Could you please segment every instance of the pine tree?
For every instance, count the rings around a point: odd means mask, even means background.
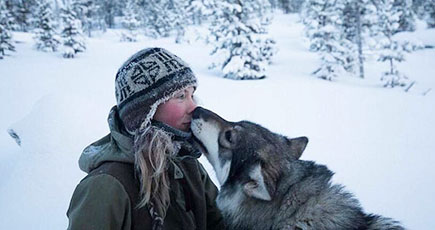
[[[399,19],[399,28],[394,32],[411,31],[415,31],[416,28],[415,15],[412,9],[412,1],[410,0],[395,0],[393,4],[393,6],[397,11],[401,13]]]
[[[225,78],[238,79],[238,80],[249,79],[261,79],[266,77],[265,72],[267,66],[273,53],[274,47],[274,43],[272,39],[267,37],[266,25],[271,22],[267,18],[267,13],[270,9],[268,2],[260,0],[253,0],[249,1],[215,1],[214,10],[210,31],[209,41],[214,47],[211,54],[220,60],[213,63],[211,68],[220,68],[223,72]]]
[[[138,30],[140,26],[140,22],[138,19],[139,16],[137,10],[138,8],[135,0],[127,0],[127,4],[122,21],[122,26],[127,30],[124,32],[122,32],[121,37],[121,41],[133,42],[137,41],[137,30]]]
[[[342,19],[341,24],[337,24],[343,34],[342,39],[348,40],[353,45],[352,50],[359,52],[354,55],[358,57],[358,64],[353,57],[349,55],[346,61],[349,64],[345,66],[345,70],[349,72],[354,72],[355,66],[358,65],[359,69],[359,77],[364,79],[364,56],[362,47],[363,43],[363,36],[362,19],[363,17],[362,12],[363,10],[362,5],[359,0],[349,0],[344,2],[344,7],[342,10]]]
[[[352,71],[356,58],[356,47],[351,41],[346,38],[346,33],[343,33],[343,26],[344,22],[342,17],[345,7],[345,2],[337,0],[333,2],[326,0],[308,0],[302,13],[303,21],[306,27],[306,34],[310,41],[310,50],[318,53],[321,60],[321,66],[313,72],[314,75],[322,79],[331,80],[337,77],[345,71]]]
[[[37,4],[36,5],[36,0],[14,0],[16,1],[11,1],[8,3],[10,8],[12,11],[10,12],[15,21],[17,25],[17,30],[21,31],[26,32],[32,29],[33,29],[32,21],[33,19],[33,13],[34,11],[35,13]]]
[[[177,41],[179,41],[184,34],[185,28],[189,23],[191,16],[187,13],[189,13],[187,4],[189,3],[185,1],[168,0],[152,1],[140,0],[139,5],[141,8],[141,20],[143,23],[146,35],[156,38],[163,37],[167,37],[171,35],[171,33],[175,32],[177,36]]]
[[[124,7],[124,2],[117,0],[70,0],[72,9],[75,13],[77,18],[81,21],[83,31],[90,37],[92,36],[92,32],[96,30],[100,30],[104,32],[109,28],[113,28],[115,25],[115,17],[120,16]]]
[[[169,32],[171,31],[168,20],[167,20],[165,8],[167,4],[167,0],[163,0],[158,2],[154,1],[139,0],[140,12],[141,21],[144,26],[144,31],[146,36],[149,36],[154,38],[165,37],[169,36]],[[165,14],[160,13],[165,11]]]
[[[286,14],[287,13],[296,13],[301,12],[301,10],[305,2],[305,0],[278,0],[279,4]]]
[[[97,10],[95,2],[96,1],[88,0],[73,0],[72,3],[72,7],[77,17],[81,22],[83,30],[90,38],[92,35],[92,31],[96,28],[98,28],[97,17],[96,18]]]
[[[183,40],[184,42],[184,37],[186,29],[186,27],[194,23],[191,21],[193,11],[189,10],[189,6],[187,1],[182,1],[170,0],[169,3],[170,3],[169,8],[169,12],[171,12],[168,16],[169,22],[171,22],[170,28],[175,31],[176,35],[176,39],[175,42],[180,44]]]
[[[122,9],[123,11],[125,5],[124,1],[116,0],[93,0],[91,4],[94,4],[97,11],[95,15],[94,14],[95,18],[98,18],[99,23],[104,23],[104,26],[110,28],[114,28],[115,26],[115,17],[118,16],[122,15]],[[156,2],[154,1],[148,1],[151,2]],[[103,22],[100,21],[102,18]]]
[[[80,20],[78,20],[76,15],[74,11],[67,5],[62,11],[63,30],[62,31],[61,36],[63,39],[63,56],[66,58],[74,58],[77,53],[82,52],[86,49],[83,33]]]
[[[412,0],[412,9],[417,18],[422,19],[424,19],[423,18],[425,14],[424,9],[424,4],[428,1],[426,0]]]
[[[423,7],[424,11],[424,16],[423,16],[426,21],[429,28],[435,28],[435,0],[428,0],[424,3]]]
[[[190,17],[189,24],[198,25],[202,25],[203,21],[207,20],[208,16],[210,16],[210,11],[207,6],[210,4],[209,0],[189,0],[187,3],[186,12]]]
[[[36,49],[44,51],[56,51],[58,46],[60,42],[56,34],[55,27],[53,21],[52,10],[50,5],[51,4],[44,0],[38,0],[37,15],[35,23],[36,28],[34,31],[35,35],[34,37],[36,44]]]
[[[398,9],[394,7],[394,0],[384,0],[378,8],[378,33],[382,35],[382,39],[378,41],[380,54],[378,60],[378,61],[385,62],[389,62],[389,71],[384,72],[381,77],[381,81],[384,82],[384,87],[407,86],[408,78],[399,72],[395,63],[404,61],[404,52],[411,52],[407,48],[408,42],[405,43],[394,40],[393,35],[398,29],[400,25],[400,16],[402,13]]]
[[[305,0],[269,0],[270,4],[271,4],[272,8],[276,9],[278,8],[283,10],[285,14],[292,13],[296,13],[300,12],[304,4]]]
[[[0,59],[2,59],[6,55],[6,51],[15,51],[15,46],[14,48],[12,34],[10,30],[12,26],[11,15],[7,9],[5,3],[1,1],[0,4]]]
[[[11,24],[10,26],[10,30],[15,31],[19,31],[20,29],[20,28],[17,22],[15,12],[19,11],[16,9],[18,8],[17,3],[13,0],[5,0],[3,4],[4,4],[9,15],[9,21]]]
[[[88,3],[86,16],[87,20],[86,19],[87,24],[90,29],[89,31],[96,29],[104,32],[106,31],[108,26],[106,23],[106,18],[104,8],[101,4],[101,0],[95,1],[95,0]]]
[[[348,52],[358,52],[347,56],[346,61],[347,65],[345,67],[346,71],[353,73],[357,72],[360,78],[365,78],[364,69],[365,55],[364,50],[367,45],[367,41],[371,34],[372,26],[377,20],[376,8],[371,0],[343,0],[344,8],[342,9],[341,24],[337,24],[340,27],[345,39],[351,42],[352,49]],[[358,67],[358,71],[354,70]]]

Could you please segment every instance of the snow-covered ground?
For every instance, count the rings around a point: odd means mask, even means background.
[[[359,198],[366,211],[380,214],[397,219],[410,229],[428,230],[435,229],[435,166],[435,49],[420,50],[407,56],[407,62],[399,64],[399,69],[417,82],[407,94],[401,89],[384,89],[379,82],[380,75],[388,66],[375,62],[375,57],[369,57],[366,67],[367,79],[363,80],[352,77],[343,77],[334,82],[323,81],[309,76],[318,64],[317,55],[307,51],[307,45],[302,32],[302,25],[298,23],[296,15],[277,15],[270,31],[277,42],[279,51],[267,73],[268,79],[256,81],[236,81],[219,78],[220,72],[206,68],[211,61],[208,52],[209,48],[200,41],[191,40],[190,44],[174,44],[174,38],[154,40],[144,38],[138,43],[118,43],[119,31],[112,31],[88,40],[88,50],[74,59],[63,59],[60,54],[44,53],[34,50],[30,33],[15,33],[17,52],[0,61],[0,101],[2,108],[0,123],[0,229],[66,229],[68,222],[65,214],[74,188],[85,174],[79,170],[77,160],[84,147],[107,133],[106,118],[111,106],[115,104],[114,87],[114,77],[118,68],[130,55],[143,48],[153,46],[165,47],[189,62],[200,80],[197,94],[201,99],[203,106],[210,108],[229,120],[250,120],[290,137],[307,136],[311,140],[302,158],[327,165],[336,173],[334,180],[343,184]],[[415,33],[400,34],[401,38],[419,39],[426,44],[435,45],[435,30],[427,30],[421,25]],[[22,140],[20,148],[6,131],[12,127]],[[212,175],[212,169],[205,160],[201,159]],[[426,96],[421,95],[430,89]]]

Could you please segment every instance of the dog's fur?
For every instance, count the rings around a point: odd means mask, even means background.
[[[299,159],[308,142],[307,137],[302,137],[290,139],[284,136],[273,133],[259,125],[247,121],[235,122],[229,122],[208,110],[198,107],[194,112],[191,127],[193,133],[204,153],[214,168],[221,185],[221,189],[217,198],[217,203],[230,229],[240,230],[245,229],[257,230],[282,229],[325,230],[354,229],[381,230],[385,229],[398,230],[404,229],[397,221],[376,215],[369,215],[364,213],[358,201],[340,185],[335,185],[331,183],[332,172],[324,166],[310,161],[304,161]]]

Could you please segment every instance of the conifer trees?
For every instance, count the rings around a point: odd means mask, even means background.
[[[423,6],[424,14],[423,12],[424,16],[423,16],[426,21],[429,28],[435,28],[435,0],[426,0]]]
[[[394,0],[384,0],[378,8],[378,16],[377,33],[381,36],[378,43],[379,55],[378,61],[385,62],[389,63],[389,70],[382,73],[381,80],[384,84],[384,87],[407,86],[407,77],[400,73],[396,65],[396,62],[401,62],[405,60],[404,56],[404,52],[410,52],[410,50],[406,48],[407,43],[399,42],[393,38],[394,33],[399,29],[400,25],[400,20],[402,13],[397,7],[394,7]]]
[[[408,0],[394,0],[393,3],[393,8],[398,12],[400,12],[399,21],[399,26],[397,30],[394,32],[411,31],[415,31],[416,27],[415,22],[415,14],[412,9],[412,1]]]
[[[378,61],[389,63],[389,70],[383,73],[381,79],[385,87],[406,86],[408,81],[406,77],[399,73],[396,63],[404,60],[404,53],[412,51],[413,45],[408,41],[399,42],[394,39],[394,34],[403,31],[411,31],[415,29],[414,16],[408,1],[404,0],[379,0],[375,1],[361,0],[338,0],[334,1],[320,0],[307,0],[301,15],[306,28],[306,34],[310,42],[310,50],[318,53],[320,57],[321,63],[319,68],[312,73],[321,79],[331,80],[341,75],[346,71],[352,75],[357,74],[364,79],[364,64],[365,56],[364,51],[369,49],[378,55]],[[374,46],[368,43],[369,40],[376,41]],[[355,71],[357,66],[359,71]]]
[[[11,34],[11,29],[13,22],[11,19],[11,15],[6,7],[5,3],[2,1],[0,1],[0,59],[3,59],[6,54],[7,56],[7,52],[15,51],[15,47],[13,43],[12,32]]]
[[[63,57],[68,58],[74,58],[77,53],[85,51],[86,47],[82,29],[82,26],[80,21],[77,17],[75,12],[73,11],[71,7],[67,6],[68,7],[63,8],[61,17],[62,17],[63,28],[61,34],[63,41]]]
[[[127,31],[122,32],[121,37],[121,41],[133,42],[137,41],[137,38],[138,30],[140,26],[140,22],[138,19],[139,15],[137,11],[138,7],[136,0],[128,0],[127,3],[126,9],[124,13],[124,15],[122,19],[122,25],[125,29]]]
[[[222,70],[225,78],[241,80],[248,79],[261,79],[266,77],[265,72],[267,66],[273,54],[274,47],[274,41],[266,36],[266,27],[268,23],[267,13],[269,2],[261,0],[239,1],[228,1],[215,1],[213,7],[213,18],[211,23],[209,40],[213,47],[212,54],[216,59],[210,68],[218,68]]]
[[[352,69],[355,59],[355,46],[344,36],[347,34],[342,32],[343,19],[342,12],[344,12],[345,6],[343,1],[311,0],[307,0],[303,13],[303,21],[306,26],[306,34],[310,42],[310,50],[318,53],[321,60],[321,64],[319,68],[313,72],[314,75],[325,80],[331,80],[337,77],[346,70]]]
[[[36,17],[34,34],[35,45],[38,50],[47,51],[56,51],[60,42],[58,36],[56,35],[56,31],[53,16],[52,10],[50,4],[45,0],[38,0],[37,13],[38,17]]]

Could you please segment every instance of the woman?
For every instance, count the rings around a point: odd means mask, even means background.
[[[197,81],[191,69],[178,57],[162,48],[148,48],[140,51],[128,59],[117,72],[115,83],[117,105],[111,109],[108,120],[111,133],[84,149],[79,161],[80,168],[89,174],[78,185],[74,192],[67,214],[69,221],[69,229],[153,229],[223,229],[221,215],[215,204],[217,190],[202,166],[197,160],[201,153],[190,143],[190,125],[191,115],[196,106],[193,97]]]

